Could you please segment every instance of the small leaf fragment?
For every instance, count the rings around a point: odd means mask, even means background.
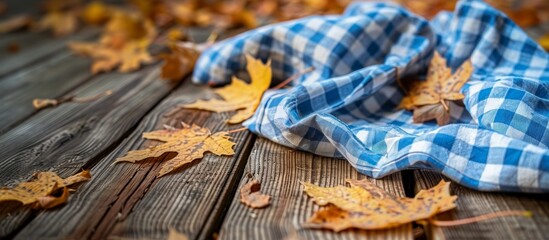
[[[264,194],[259,192],[261,184],[258,179],[254,179],[243,186],[240,190],[240,201],[245,205],[251,208],[262,208],[266,207],[270,204],[270,200],[271,196]]]
[[[129,152],[124,156],[117,159],[116,162],[130,162],[132,163],[144,160],[152,157],[156,158],[168,152],[176,152],[177,156],[168,160],[163,164],[159,173],[159,177],[163,176],[180,168],[194,161],[203,157],[207,151],[219,156],[223,155],[228,156],[234,155],[233,147],[235,143],[231,141],[228,132],[223,132],[211,133],[209,129],[200,127],[194,124],[191,126],[184,124],[182,129],[173,129],[159,130],[151,132],[147,132],[143,134],[143,138],[153,140],[164,142],[163,144],[145,149],[139,150],[134,150]]]
[[[33,104],[34,108],[38,110],[41,109],[55,106],[68,102],[75,102],[82,103],[94,101],[102,97],[112,95],[112,90],[108,90],[106,91],[90,97],[76,97],[72,95],[63,97],[56,99],[44,99],[36,98],[38,99],[33,99]]]
[[[175,229],[171,227],[169,229],[169,234],[167,240],[187,240],[189,239],[188,236],[184,234],[179,232]]]
[[[183,105],[182,108],[193,109],[197,109],[218,112],[237,111],[237,113],[228,120],[228,123],[233,124],[241,123],[252,116],[260,102],[263,93],[267,90],[271,83],[272,73],[270,66],[270,61],[264,64],[261,61],[246,54],[247,64],[247,70],[250,76],[251,81],[249,84],[235,77],[233,77],[231,84],[216,90],[214,92],[224,100],[215,99],[207,100],[199,100],[194,103]]]
[[[59,103],[60,102],[56,99],[33,99],[32,103],[35,109],[41,109],[58,105]]]

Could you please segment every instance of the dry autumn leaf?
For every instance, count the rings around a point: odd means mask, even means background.
[[[167,39],[168,43],[172,43],[180,41],[184,41],[187,40],[187,35],[182,29],[178,28],[173,28],[169,30],[167,34]]]
[[[58,197],[49,195],[47,196],[42,197],[38,197],[35,205],[34,208],[39,209],[47,209],[55,207],[60,205],[64,203],[68,200],[69,195],[69,191],[67,187],[64,187],[61,196]]]
[[[153,57],[148,53],[148,48],[152,40],[156,35],[156,31],[153,25],[148,21],[142,19],[138,16],[125,12],[117,11],[108,23],[99,42],[97,43],[73,42],[69,43],[69,47],[75,52],[90,57],[94,60],[91,67],[91,72],[95,74],[101,72],[107,72],[112,70],[117,67],[120,72],[128,72],[139,69],[142,64],[147,64],[154,61]]]
[[[409,110],[414,110],[413,114],[414,122],[419,123],[435,119],[439,125],[446,125],[450,119],[449,114],[450,110],[449,101],[463,100],[464,96],[460,91],[464,84],[471,76],[473,69],[471,62],[467,61],[451,75],[451,68],[446,67],[446,60],[439,55],[436,51],[430,63],[426,80],[413,82],[407,91],[407,95],[402,100],[399,107]]]
[[[130,151],[123,157],[118,158],[115,162],[130,162],[132,163],[144,160],[152,157],[156,158],[168,152],[176,152],[177,156],[168,160],[163,164],[159,173],[159,177],[171,172],[192,162],[203,157],[207,151],[219,156],[223,155],[230,156],[234,154],[233,146],[236,144],[230,140],[229,132],[223,132],[211,133],[209,129],[200,127],[196,125],[189,126],[183,123],[183,129],[167,129],[144,133],[142,138],[160,141],[165,143],[147,149]]]
[[[187,235],[184,234],[179,232],[175,229],[170,227],[169,230],[169,234],[167,240],[187,240],[189,239]]]
[[[270,203],[270,196],[259,192],[261,184],[256,178],[243,186],[240,190],[240,201],[245,205],[251,208],[262,208],[267,207]]]
[[[6,33],[18,30],[29,27],[33,22],[33,21],[31,16],[26,14],[20,14],[22,15],[17,15],[6,20],[0,22],[0,33]]]
[[[167,54],[162,54],[158,57],[164,60],[164,64],[161,70],[161,78],[176,81],[181,80],[184,76],[190,73],[194,68],[195,63],[200,53],[195,47],[187,47],[181,46],[174,44],[170,44],[171,53]]]
[[[119,72],[129,72],[138,69],[143,64],[147,64],[155,61],[146,48],[151,44],[145,40],[141,42],[133,41],[127,44],[120,50],[103,46],[103,45],[93,43],[69,42],[69,47],[75,52],[92,57],[94,61],[91,67],[91,73],[96,74],[102,72],[107,72],[111,71],[115,68],[118,67]]]
[[[111,11],[108,6],[101,2],[95,1],[94,2],[88,3],[84,8],[80,14],[81,17],[84,22],[88,24],[97,25],[106,22],[111,16]]]
[[[236,114],[231,117],[227,123],[234,124],[240,123],[252,116],[260,102],[263,93],[267,90],[271,83],[272,73],[270,66],[270,61],[264,64],[259,60],[247,55],[246,54],[247,64],[247,70],[250,76],[250,84],[247,83],[235,77],[233,77],[231,84],[216,90],[214,92],[224,100],[215,99],[207,100],[199,100],[194,103],[183,105],[182,108],[204,110],[216,112],[225,112],[238,110]]]
[[[75,11],[67,11],[63,12],[53,11],[55,12],[50,12],[45,15],[37,24],[38,29],[43,30],[47,30],[51,29],[51,30],[55,36],[60,37],[68,35],[72,33],[77,29],[78,23],[77,17]]]
[[[39,172],[34,175],[34,179],[28,182],[19,183],[16,187],[9,189],[6,188],[0,189],[0,202],[9,201],[16,201],[20,202],[24,205],[35,204],[34,207],[45,208],[50,208],[65,202],[68,196],[67,189],[64,189],[63,194],[59,197],[50,196],[57,190],[80,182],[87,181],[91,178],[90,172],[86,170],[65,179],[63,179],[53,172]]]
[[[354,228],[370,230],[391,228],[404,224],[416,221],[430,218],[441,212],[447,211],[456,207],[455,202],[458,196],[451,196],[449,190],[450,183],[442,181],[436,186],[427,190],[422,190],[413,198],[398,197],[381,189],[367,179],[359,180],[354,180],[348,179],[347,181],[352,187],[337,186],[325,188],[309,183],[303,183],[305,192],[320,206],[328,206],[316,212],[308,221],[305,226],[311,228],[318,228],[329,229],[337,232],[348,229]]]
[[[113,91],[109,90],[104,92],[103,92],[94,96],[88,97],[76,97],[72,95],[71,96],[63,97],[56,99],[42,99],[38,98],[34,99],[32,103],[34,108],[38,110],[39,109],[41,109],[56,106],[66,102],[73,102],[82,103],[94,101],[102,97],[111,95]]]
[[[538,39],[539,44],[547,51],[549,51],[549,33],[547,34],[546,34]]]

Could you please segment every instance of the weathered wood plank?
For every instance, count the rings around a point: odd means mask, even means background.
[[[131,129],[135,127],[142,117],[176,86],[172,83],[159,79],[157,66],[151,66],[141,71],[129,74],[114,73],[101,75],[74,91],[76,95],[90,96],[108,90],[113,90],[114,94],[89,103],[67,103],[55,108],[45,109],[0,137],[0,148],[4,152],[0,158],[0,186],[10,185],[29,178],[32,173],[36,171],[54,170],[62,176],[67,176],[78,171],[86,165],[96,160],[112,148]],[[24,214],[14,214],[0,213],[0,236],[10,235],[27,219],[31,216],[29,211],[24,211]]]
[[[261,182],[261,192],[272,196],[271,205],[264,209],[252,210],[241,204],[238,193],[234,196],[228,213],[224,220],[220,234],[220,239],[366,239],[413,239],[411,224],[398,228],[385,231],[346,231],[338,233],[328,231],[307,229],[300,226],[320,208],[304,193],[300,181],[309,182],[323,186],[345,185],[345,179],[351,178],[357,179],[366,177],[358,173],[346,160],[328,158],[290,149],[264,139],[258,139],[249,158],[244,176],[240,184],[240,188],[254,177]],[[383,179],[373,181],[378,185],[391,192],[404,197],[404,191],[400,174],[394,174]]]
[[[547,234],[546,230],[549,225],[549,195],[538,195],[495,193],[491,193],[475,191],[452,183],[451,191],[454,195],[458,195],[457,205],[457,209],[440,215],[436,219],[446,220],[466,218],[488,213],[499,211],[512,210],[526,210],[531,211],[535,215],[531,218],[519,217],[507,217],[501,218],[459,226],[442,228],[432,227],[427,232],[431,239],[528,239],[532,240],[537,239],[547,239]],[[423,189],[429,188],[437,184],[443,177],[439,174],[427,171],[415,171],[416,184],[416,191]]]
[[[229,157],[221,157],[209,154],[192,166],[175,173],[157,179],[156,175],[160,165],[160,161],[148,160],[140,164],[113,164],[114,160],[130,150],[155,144],[141,139],[141,133],[161,128],[165,125],[176,126],[182,121],[208,127],[214,132],[230,129],[239,128],[239,126],[230,126],[225,123],[229,114],[215,114],[192,110],[183,110],[174,115],[164,116],[176,105],[192,101],[204,95],[213,95],[210,89],[196,87],[187,82],[150,113],[130,136],[112,152],[98,163],[91,171],[93,178],[91,182],[77,191],[66,206],[54,211],[42,212],[26,227],[17,235],[16,239],[31,239],[39,237],[43,239],[78,239],[82,238],[103,239],[107,238],[112,239],[166,239],[169,226],[187,234],[192,238],[196,238],[206,226],[210,216],[215,216],[215,212],[223,210],[218,205],[223,203],[225,198],[232,196],[231,189],[235,189],[244,165],[242,161],[247,159],[247,146],[251,146],[251,135],[247,132],[231,133],[237,143],[235,147],[236,155]]]
[[[5,132],[10,129],[16,124],[29,117],[37,111],[32,105],[33,98],[58,98],[80,85],[87,80],[91,79],[92,75],[89,70],[90,60],[65,52],[56,56],[44,63],[40,64],[35,69],[29,70],[21,74],[13,75],[0,82],[0,120],[0,134]]]
[[[70,51],[67,47],[67,41],[85,41],[90,40],[99,35],[99,29],[95,28],[86,28],[73,35],[57,39],[50,36],[46,32],[42,33],[25,33],[16,35],[12,41],[0,45],[0,49],[4,49],[8,47],[8,45],[14,42],[20,45],[20,51],[14,54],[8,54],[0,57],[0,77],[6,76],[8,74],[19,70],[24,71],[28,70],[23,68],[42,61],[46,61],[54,54],[60,51]]]
[[[23,13],[32,14],[34,15],[38,13],[42,10],[41,6],[42,0],[27,0],[23,1],[19,0],[6,0],[8,1],[4,1],[6,5],[7,8],[5,13],[0,16],[0,21],[7,19],[15,15],[21,14]]]

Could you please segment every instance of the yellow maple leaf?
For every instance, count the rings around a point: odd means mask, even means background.
[[[449,190],[450,183],[442,181],[436,186],[427,190],[422,190],[413,198],[398,197],[381,189],[366,179],[360,180],[354,180],[348,179],[347,181],[352,187],[337,186],[325,188],[309,183],[303,183],[305,192],[320,206],[328,205],[327,207],[316,212],[313,217],[309,219],[305,226],[312,228],[323,228],[332,230],[336,232],[352,228],[364,229],[369,230],[390,228],[420,220],[430,218],[439,213],[452,209],[456,207],[455,202],[458,196],[451,196]]]
[[[99,42],[101,44],[108,47],[120,49],[124,47],[124,45],[135,41],[151,41],[156,36],[157,32],[152,22],[135,13],[127,12],[115,9],[113,11],[111,19],[107,22]]]
[[[65,179],[59,177],[55,172],[39,172],[34,175],[34,179],[28,182],[21,182],[16,187],[9,189],[6,188],[0,189],[0,202],[9,201],[17,201],[25,205],[36,203],[43,208],[50,208],[66,201],[68,194],[66,189],[61,197],[57,197],[49,196],[58,189],[64,188],[73,184],[89,180],[91,177],[88,170],[86,170]]]
[[[216,90],[214,92],[224,100],[215,99],[207,100],[199,100],[194,103],[183,105],[183,108],[204,110],[216,112],[225,112],[238,110],[236,114],[231,117],[227,122],[233,124],[239,123],[251,117],[254,113],[259,103],[264,92],[267,90],[271,83],[272,73],[270,66],[270,61],[264,64],[259,60],[247,55],[246,54],[247,64],[247,70],[250,76],[251,81],[249,84],[235,77],[233,77],[231,84]]]
[[[473,68],[470,60],[464,63],[452,74],[450,68],[446,67],[446,60],[440,56],[436,51],[429,66],[426,80],[413,82],[407,91],[407,95],[402,100],[399,107],[409,110],[414,110],[414,122],[423,122],[435,119],[439,125],[446,125],[449,121],[449,108],[448,101],[462,100],[465,96],[459,92],[463,86],[472,74]]]
[[[113,13],[112,17],[107,24],[101,37],[99,42],[70,42],[68,45],[70,49],[77,53],[90,57],[94,60],[91,67],[91,72],[95,74],[101,72],[108,72],[118,67],[119,72],[128,72],[139,69],[142,64],[147,64],[154,61],[153,57],[148,53],[148,48],[152,40],[156,35],[156,31],[152,23],[143,19],[137,15],[118,10]]]
[[[60,37],[68,35],[74,32],[78,26],[78,22],[76,14],[74,11],[63,11],[65,12],[57,11],[49,12],[38,22],[38,28],[41,30],[46,30],[51,29],[55,36]]]
[[[200,127],[194,124],[191,126],[184,124],[182,129],[167,129],[144,133],[143,138],[151,140],[156,140],[164,142],[163,144],[145,149],[130,151],[124,156],[117,159],[116,162],[135,162],[144,160],[153,157],[159,157],[165,153],[172,152],[176,152],[177,156],[168,160],[163,164],[159,173],[160,177],[196,160],[202,158],[206,152],[210,152],[219,156],[224,155],[234,155],[233,147],[235,143],[230,141],[229,132],[219,132],[212,134],[209,129]]]
[[[143,64],[151,63],[154,60],[147,50],[149,42],[145,40],[141,42],[135,41],[125,44],[122,49],[110,48],[100,44],[93,43],[73,42],[69,43],[69,47],[75,52],[91,57],[94,61],[91,67],[91,72],[94,74],[101,72],[107,72],[112,70],[118,66],[119,72],[129,72],[138,69]]]

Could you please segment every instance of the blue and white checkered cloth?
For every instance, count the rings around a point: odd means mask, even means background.
[[[311,66],[316,70],[300,77],[293,88],[266,92],[254,116],[244,123],[251,131],[278,143],[324,156],[345,158],[361,173],[377,178],[405,169],[420,168],[434,170],[467,187],[486,191],[549,192],[549,55],[505,15],[480,1],[459,1],[454,13],[442,12],[429,22],[394,4],[386,3],[353,3],[341,16],[315,16],[260,28],[221,42],[204,52],[197,62],[193,80],[200,83],[227,83],[232,75],[246,78],[244,53],[248,53],[263,60],[272,59],[273,81],[280,81]],[[465,105],[453,104],[451,114],[452,124],[440,127],[433,122],[414,124],[411,112],[396,108],[404,94],[396,84],[396,78],[411,79],[419,74],[424,74],[435,48],[447,59],[447,63],[454,70],[470,57],[475,69],[472,77],[462,90]]]

